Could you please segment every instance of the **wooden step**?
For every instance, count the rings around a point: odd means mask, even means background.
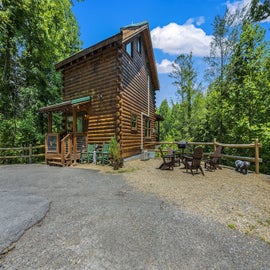
[[[78,157],[78,155],[71,155],[69,154],[65,156],[64,164],[63,162],[62,164],[62,160],[61,155],[54,155],[48,156],[46,160],[47,160],[47,164],[51,166],[68,166],[72,165],[72,164]]]
[[[62,161],[58,162],[60,161],[48,161],[48,163],[51,167],[52,165],[57,166],[62,166],[64,165],[60,162]]]

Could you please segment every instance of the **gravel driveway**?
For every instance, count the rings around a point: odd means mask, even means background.
[[[210,219],[204,219],[167,202],[163,201],[154,195],[137,191],[120,175],[102,174],[94,170],[89,170],[74,168],[67,168],[49,167],[45,165],[24,165],[20,166],[0,166],[0,191],[13,191],[32,194],[46,198],[51,202],[50,209],[45,218],[39,223],[28,230],[18,241],[15,248],[0,259],[0,269],[124,269],[240,269],[270,269],[270,251],[269,244],[233,230]],[[4,211],[2,206],[0,211]]]

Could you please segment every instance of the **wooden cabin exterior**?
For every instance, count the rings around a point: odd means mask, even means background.
[[[159,84],[148,23],[134,24],[121,28],[119,33],[95,45],[83,50],[56,64],[56,69],[61,72],[63,85],[62,92],[63,102],[41,108],[41,112],[48,113],[48,133],[46,139],[46,159],[48,163],[56,162],[56,153],[62,164],[68,164],[77,159],[82,147],[90,143],[95,143],[101,147],[104,142],[109,142],[111,137],[115,135],[121,147],[121,154],[123,158],[137,154],[146,149],[153,149],[156,141],[155,126],[156,119],[155,114],[155,93],[159,88]],[[52,133],[52,115],[55,111],[62,114],[62,130],[61,134]],[[58,146],[51,152],[49,148],[50,140],[55,141]]]

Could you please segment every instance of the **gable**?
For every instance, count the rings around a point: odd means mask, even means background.
[[[143,23],[134,24],[124,27],[121,28],[122,38],[122,43],[124,44],[128,44],[130,40],[134,39],[134,37],[141,35],[144,40],[147,62],[149,64],[151,76],[153,81],[153,84],[156,91],[160,88],[159,83],[154,55],[153,50],[151,38],[149,30],[149,27],[147,22],[141,22]]]
[[[75,54],[71,56],[56,64],[56,69],[58,70],[62,69],[66,66],[70,65],[86,58],[87,56],[95,54],[97,51],[102,50],[106,47],[115,46],[120,43],[125,44],[127,43],[135,37],[140,35],[144,40],[147,62],[150,68],[150,72],[155,90],[159,90],[160,89],[155,60],[153,50],[151,38],[149,28],[148,22],[140,22],[142,23],[132,24],[121,28],[119,33],[102,41]]]

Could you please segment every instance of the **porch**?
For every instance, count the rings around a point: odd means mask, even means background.
[[[73,163],[76,163],[80,158],[80,154],[82,150],[86,148],[87,133],[78,133],[72,132],[74,133],[69,133],[61,139],[60,137],[60,133],[50,133],[46,134],[45,145],[45,160],[48,165],[65,166],[69,166]]]
[[[75,99],[56,104],[41,108],[40,111],[48,114],[48,132],[45,137],[45,159],[47,164],[49,165],[68,166],[80,159],[80,154],[87,144],[88,113],[90,105],[91,98],[89,95],[84,97]],[[53,132],[53,113],[60,113],[61,115],[62,123],[61,132]]]

